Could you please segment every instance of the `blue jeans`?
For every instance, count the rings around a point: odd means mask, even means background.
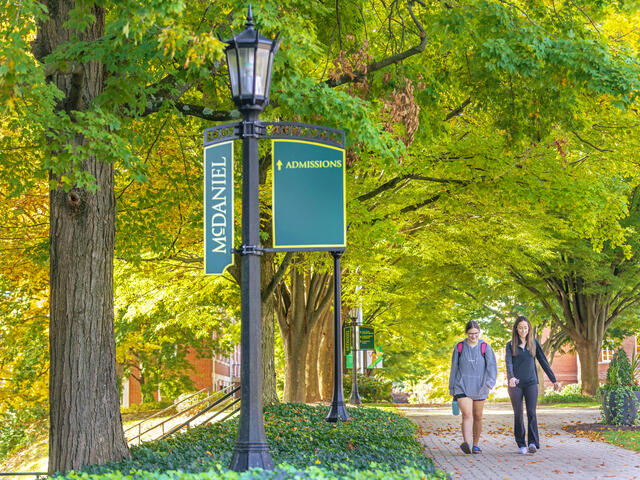
[[[508,392],[512,405],[514,413],[514,435],[518,447],[525,447],[529,444],[533,444],[538,448],[540,447],[536,414],[538,387],[537,383],[523,388],[517,387],[509,387]],[[527,434],[528,442],[525,444],[525,434],[523,412],[523,396],[525,401],[528,424]]]

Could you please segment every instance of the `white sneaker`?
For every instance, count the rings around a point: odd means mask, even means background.
[[[529,444],[528,448],[528,452],[531,453],[536,453],[537,451],[537,446],[536,448],[535,444]]]
[[[520,447],[518,453],[521,454],[528,454],[529,452],[530,451],[526,448],[528,447]]]

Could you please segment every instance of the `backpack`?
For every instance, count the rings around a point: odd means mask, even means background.
[[[482,340],[480,340],[481,344],[480,349],[481,347],[481,353],[483,357],[485,360],[485,365],[486,363],[486,359],[485,355],[487,347],[487,343]],[[458,364],[459,362],[460,356],[462,352],[463,346],[463,342],[459,342],[457,345],[458,359]]]

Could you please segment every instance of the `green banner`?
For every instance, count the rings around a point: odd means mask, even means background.
[[[273,248],[320,247],[346,247],[346,230],[344,164],[345,150],[313,142],[293,140],[273,140]]]
[[[344,354],[347,355],[351,352],[352,346],[352,327],[348,326],[344,326],[343,329],[343,338]]]
[[[359,349],[364,350],[374,350],[375,348],[374,327],[368,326],[360,326],[359,329]]]
[[[226,268],[233,264],[234,212],[233,163],[233,141],[204,147],[204,265],[206,274],[223,274]]]

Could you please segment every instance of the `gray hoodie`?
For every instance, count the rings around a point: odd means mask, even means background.
[[[452,396],[463,394],[475,400],[483,400],[487,398],[490,390],[495,386],[497,375],[497,365],[495,355],[490,345],[487,344],[484,359],[481,352],[481,347],[482,339],[473,347],[464,340],[461,354],[458,354],[457,345],[454,348],[452,356],[450,377],[449,382],[449,391]]]

